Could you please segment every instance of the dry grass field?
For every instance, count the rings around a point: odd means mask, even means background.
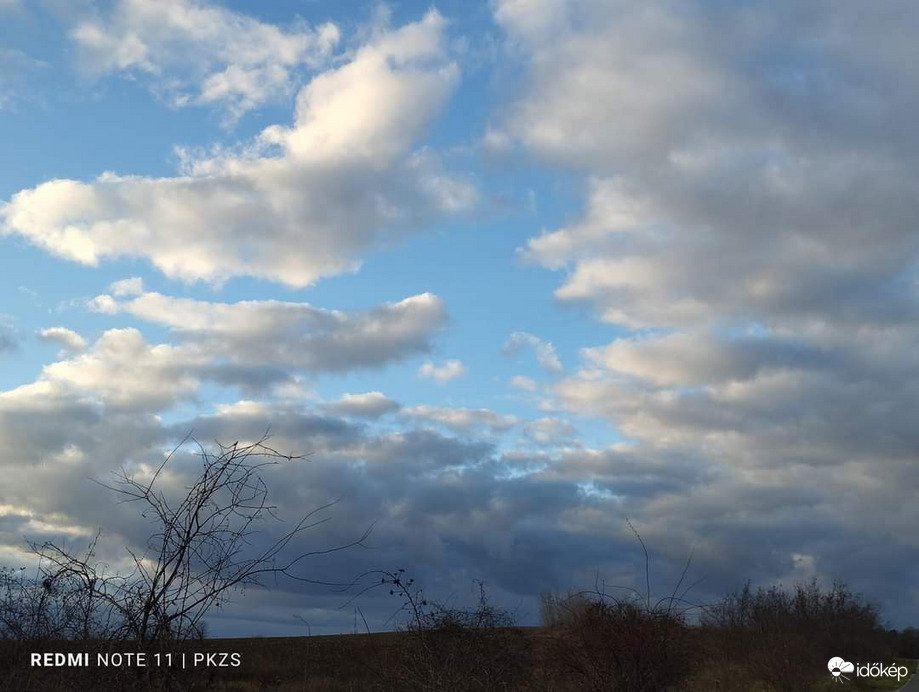
[[[9,642],[0,644],[0,689],[36,692],[74,690],[213,690],[219,692],[250,692],[274,690],[290,692],[382,690],[533,690],[537,692],[565,692],[577,690],[606,690],[694,692],[775,692],[787,690],[898,690],[897,681],[850,679],[844,687],[835,685],[825,669],[794,679],[767,679],[740,661],[729,661],[719,654],[717,641],[701,629],[691,628],[684,643],[687,657],[676,662],[682,667],[663,672],[672,678],[659,688],[660,680],[618,676],[609,668],[618,650],[641,654],[631,642],[604,652],[585,652],[599,658],[591,663],[582,659],[585,649],[577,634],[550,627],[498,628],[476,642],[464,641],[458,632],[422,645],[411,631],[366,634],[276,638],[212,639],[170,650],[175,658],[184,650],[190,661],[193,654],[238,653],[240,666],[173,669],[151,666],[144,668],[32,668],[28,664],[31,651],[82,652],[113,651],[130,651],[130,645],[103,647],[73,642],[37,645]],[[647,664],[652,667],[668,663],[659,650],[644,651]],[[916,660],[897,659],[914,671]],[[157,651],[150,648],[148,659]]]

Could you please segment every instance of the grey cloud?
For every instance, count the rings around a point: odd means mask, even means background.
[[[304,575],[342,582],[368,569],[407,567],[431,596],[464,598],[475,578],[484,580],[497,602],[515,609],[525,623],[536,621],[536,596],[543,590],[592,586],[598,570],[607,582],[641,586],[641,554],[623,521],[631,515],[653,550],[653,588],[660,593],[673,585],[691,546],[697,550],[692,574],[709,578],[696,594],[701,600],[748,577],[785,579],[812,562],[821,575],[836,576],[850,568],[853,585],[908,612],[900,593],[870,581],[871,571],[854,563],[839,547],[842,539],[880,556],[867,534],[881,535],[890,556],[900,544],[885,531],[914,518],[911,506],[896,504],[913,471],[902,465],[882,495],[857,472],[820,485],[813,482],[822,473],[806,465],[749,470],[745,478],[730,474],[699,455],[635,446],[598,450],[548,447],[526,459],[519,453],[500,453],[490,442],[474,437],[459,438],[407,425],[388,430],[280,401],[242,401],[190,419],[165,424],[152,415],[133,411],[118,412],[33,384],[31,389],[3,393],[0,404],[0,441],[18,453],[0,459],[5,481],[0,503],[28,511],[4,509],[0,537],[4,546],[18,545],[23,526],[35,535],[59,536],[54,527],[105,528],[103,555],[114,561],[125,543],[140,546],[151,527],[93,482],[121,466],[155,462],[189,431],[204,443],[255,439],[270,428],[274,448],[307,457],[265,470],[280,517],[291,522],[314,507],[338,499],[323,527],[305,537],[303,546],[319,549],[353,540],[375,521],[367,547],[304,563]],[[290,613],[308,614],[315,632],[348,630],[351,615],[337,610],[347,597],[323,587],[278,583],[266,594],[249,592],[211,622],[215,632],[244,634],[256,631],[294,634],[299,630]],[[164,479],[171,491],[178,491],[198,467],[192,447],[179,452]],[[385,592],[371,592],[357,602],[373,626],[382,626],[395,607]],[[884,526],[860,525],[868,501],[899,508]],[[913,563],[888,561],[893,585],[906,583]],[[834,513],[842,508],[835,498],[853,499],[855,488],[867,493],[865,501],[846,506],[846,527]],[[260,540],[266,540],[284,525],[267,524]]]
[[[201,378],[215,382],[222,385],[239,387],[242,393],[246,395],[254,395],[268,391],[275,386],[294,382],[290,372],[282,367],[276,367],[261,365],[244,365],[229,363],[215,363],[217,364],[203,366],[199,370]]]
[[[643,327],[743,319],[820,319],[830,313],[836,319],[860,322],[915,316],[915,304],[901,279],[916,253],[911,221],[916,215],[914,137],[899,125],[919,90],[905,63],[891,57],[909,49],[911,30],[904,22],[891,22],[883,60],[863,41],[857,4],[816,5],[804,12],[793,3],[745,6],[716,12],[701,4],[645,3],[640,6],[585,0],[558,3],[570,20],[544,29],[551,40],[533,40],[509,11],[503,15],[504,25],[533,65],[530,90],[517,104],[507,127],[538,152],[582,168],[594,176],[585,219],[531,241],[524,254],[551,267],[573,262],[575,268],[558,292],[559,298],[594,301],[605,320]]]
[[[244,301],[230,304],[175,298],[156,293],[145,293],[135,298],[119,302],[108,296],[96,297],[94,304],[104,303],[108,312],[125,312],[172,329],[187,343],[201,349],[214,358],[226,358],[236,367],[257,366],[292,369],[298,368],[314,372],[339,372],[359,368],[378,367],[430,350],[432,339],[446,323],[447,314],[442,300],[429,292],[361,311],[347,312],[317,308],[307,303],[272,301]],[[227,378],[234,373],[231,369],[223,372]]]
[[[455,432],[468,433],[475,431],[479,433],[486,432],[494,433],[506,430],[519,422],[516,417],[497,413],[489,409],[482,408],[441,407],[426,405],[419,405],[403,409],[403,416],[412,419],[439,424]]]
[[[345,393],[337,400],[324,403],[323,409],[337,415],[352,416],[360,418],[378,418],[384,415],[400,410],[401,405],[378,391],[372,391],[360,394]]]
[[[854,365],[858,355],[844,353],[776,335],[743,335],[732,338],[717,337],[707,332],[697,333],[673,333],[662,335],[617,339],[606,346],[584,349],[583,354],[588,361],[612,372],[635,377],[656,385],[675,386],[695,386],[753,379],[762,373],[781,371],[799,371],[824,370]]]
[[[524,436],[537,444],[544,445],[577,444],[577,432],[574,426],[568,420],[550,417],[543,417],[527,422],[523,427]]]
[[[916,605],[874,580],[865,566],[849,571],[853,561],[844,558],[846,541],[867,546],[874,529],[861,524],[867,503],[852,505],[846,526],[840,524],[838,497],[850,501],[866,479],[856,475],[820,485],[821,472],[800,464],[778,473],[766,468],[755,478],[737,478],[698,455],[636,447],[630,449],[575,450],[537,455],[528,473],[501,479],[508,462],[487,445],[461,443],[430,431],[408,431],[392,434],[363,429],[361,439],[341,439],[328,449],[319,445],[310,466],[297,469],[301,482],[283,483],[284,507],[306,506],[326,496],[342,497],[333,518],[340,539],[364,526],[371,517],[378,520],[370,551],[327,566],[325,574],[378,566],[380,554],[393,566],[408,566],[431,591],[463,591],[473,577],[484,579],[506,604],[531,604],[541,590],[593,584],[598,564],[607,583],[641,584],[640,556],[623,518],[632,515],[654,553],[653,588],[659,593],[673,585],[691,548],[696,547],[693,574],[707,579],[695,596],[704,601],[751,578],[767,581],[803,577],[798,556],[812,556],[820,578],[847,578],[873,598],[882,599],[892,618],[904,618]],[[307,424],[300,439],[295,426],[286,428],[285,448],[311,446]],[[897,573],[893,581],[905,584],[914,567],[888,558],[884,564]],[[369,596],[366,613],[383,613],[390,603]],[[259,430],[271,416],[267,410],[250,421],[252,431]],[[912,550],[894,538],[885,542],[888,551]],[[891,479],[890,492],[902,498],[896,487],[901,480]]]
[[[304,511],[339,497],[328,524],[305,539],[309,546],[320,547],[351,541],[375,520],[376,528],[367,550],[352,551],[335,559],[314,561],[305,566],[310,575],[343,581],[367,569],[408,566],[434,595],[469,588],[472,578],[484,578],[492,584],[492,592],[510,603],[528,598],[555,579],[544,572],[555,567],[540,562],[577,536],[577,532],[555,530],[547,535],[555,517],[571,508],[580,496],[569,480],[495,481],[496,459],[493,445],[475,440],[460,440],[429,430],[379,431],[297,407],[243,401],[191,420],[164,425],[153,416],[136,412],[114,413],[55,391],[42,389],[3,394],[12,404],[0,410],[0,439],[19,450],[21,457],[3,456],[2,465],[5,479],[2,504],[27,508],[27,514],[4,507],[3,546],[19,545],[21,528],[31,522],[30,534],[62,537],[53,527],[73,527],[86,536],[98,526],[105,527],[103,554],[115,562],[122,544],[141,545],[150,526],[89,479],[103,479],[120,466],[155,462],[191,429],[202,442],[216,439],[226,443],[259,436],[270,426],[273,446],[283,451],[308,454],[306,458],[265,471],[282,519],[294,520]],[[325,590],[277,584],[277,600],[295,608],[302,602],[316,608],[315,620],[331,630],[347,628],[337,608],[344,597]],[[179,490],[198,466],[191,448],[178,453],[164,479],[170,492]],[[236,606],[236,616],[258,630],[284,631],[283,622],[274,620],[245,597]],[[380,626],[393,608],[383,594],[370,594],[360,606]],[[521,559],[534,566],[524,583],[513,577],[512,566]],[[43,485],[40,498],[33,493],[36,481]],[[267,525],[265,539],[277,528]]]
[[[916,18],[905,2],[867,13],[859,2],[721,4],[590,0],[501,1],[495,4],[496,19],[506,31],[508,56],[523,66],[527,85],[508,106],[502,132],[543,159],[585,175],[586,207],[578,219],[529,239],[520,257],[564,273],[555,297],[564,302],[585,302],[626,333],[612,343],[586,348],[581,369],[554,388],[567,411],[604,418],[626,438],[634,464],[609,477],[598,471],[592,487],[640,519],[649,539],[675,556],[678,545],[699,544],[698,558],[720,586],[741,581],[738,564],[764,579],[849,578],[867,593],[881,593],[892,617],[909,618],[918,611],[914,595],[884,588],[891,567],[903,584],[918,570],[911,526],[918,518],[909,490],[918,483],[914,462],[919,446],[912,414],[919,404],[919,361],[915,356],[917,294],[915,290],[918,139],[910,117],[919,98],[919,80],[914,66]],[[848,546],[862,551],[879,529],[887,532],[883,543],[904,561],[873,569],[842,557]],[[556,463],[541,472],[559,473]],[[699,476],[681,477],[687,467]]]

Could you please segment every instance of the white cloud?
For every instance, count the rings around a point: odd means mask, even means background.
[[[101,312],[131,314],[144,320],[165,326],[176,333],[187,343],[203,350],[213,358],[225,358],[235,365],[258,367],[302,369],[313,372],[345,371],[365,367],[377,367],[430,349],[432,339],[446,323],[446,311],[441,299],[427,292],[368,310],[347,312],[317,308],[307,303],[286,302],[274,300],[222,303],[180,298],[150,292],[119,302],[107,295],[95,297],[90,304]]]
[[[916,408],[908,387],[891,386],[891,380],[919,380],[919,365],[905,348],[919,312],[911,282],[917,257],[913,220],[919,213],[914,134],[904,118],[919,89],[905,57],[914,53],[913,24],[892,21],[893,14],[863,19],[855,2],[807,8],[788,2],[715,13],[702,3],[625,3],[594,0],[559,0],[549,3],[550,22],[537,22],[526,13],[528,2],[508,0],[496,4],[496,16],[509,35],[510,52],[528,68],[527,88],[511,108],[503,129],[544,158],[578,168],[587,175],[587,205],[581,218],[530,240],[521,252],[526,259],[564,272],[557,298],[593,304],[601,319],[636,331],[606,345],[585,349],[586,367],[557,391],[571,409],[603,416],[647,445],[705,449],[724,460],[790,454],[840,463],[854,452],[849,435],[857,427],[866,441],[875,437],[866,420],[850,420],[839,411],[870,399],[889,414],[885,427],[898,446],[912,444],[898,413]],[[880,51],[864,37],[887,35]],[[802,401],[813,406],[802,419]]]
[[[115,409],[142,410],[152,411],[170,407],[180,400],[194,395],[200,383],[200,372],[208,363],[208,357],[195,348],[162,344],[150,345],[137,329],[112,329],[104,332],[87,353],[43,366],[40,381],[66,392],[91,395],[107,406]]]
[[[107,330],[89,349],[78,334],[60,327],[41,331],[40,338],[65,345],[65,353],[78,354],[43,367],[39,384],[54,391],[87,397],[111,409],[125,411],[155,411],[195,398],[203,381],[241,387],[245,392],[273,393],[278,396],[304,396],[298,373],[345,372],[362,368],[378,368],[430,349],[431,341],[447,320],[442,300],[431,294],[423,294],[363,311],[348,312],[319,309],[305,303],[274,301],[249,301],[221,303],[171,297],[156,293],[144,293],[119,300],[107,295],[90,300],[90,307],[107,314],[128,314],[166,327],[178,337],[176,344],[150,344],[136,328]],[[377,392],[342,398],[336,408],[354,415],[380,415],[399,406]]]
[[[543,445],[576,444],[577,432],[574,426],[568,420],[550,417],[544,417],[526,422],[523,428],[524,436],[535,443]]]
[[[622,0],[541,0],[542,11],[531,12],[532,1],[504,0],[495,3],[496,19],[506,31],[513,50],[533,67],[524,97],[513,105],[508,126],[526,145],[552,158],[615,167],[615,157],[630,156],[652,147],[668,146],[675,136],[691,136],[701,114],[733,101],[734,95],[727,89],[736,85],[726,80],[706,52],[706,46],[697,44],[698,14],[690,10],[682,12],[671,2],[628,3]]]
[[[378,418],[389,413],[393,413],[401,408],[400,404],[378,391],[373,391],[360,394],[345,393],[339,399],[323,404],[323,409],[337,415],[351,416],[363,418]]]
[[[427,361],[420,366],[417,373],[419,377],[427,379],[433,379],[439,384],[444,384],[457,377],[461,376],[467,372],[466,366],[459,360],[455,359],[451,359],[443,362],[440,366],[436,366],[432,361]]]
[[[86,301],[86,306],[90,311],[103,314],[116,314],[119,308],[117,301],[111,296],[107,294],[101,294]]]
[[[193,104],[218,104],[227,110],[227,116],[232,120],[251,108],[292,95],[300,78],[302,69],[319,67],[327,60],[340,39],[339,29],[331,22],[313,29],[302,22],[284,29],[210,3],[190,0],[117,0],[108,15],[83,20],[69,33],[75,44],[80,65],[86,74],[96,77],[112,72],[125,72],[131,75],[143,75],[175,106]]]
[[[318,75],[298,94],[294,126],[270,126],[245,150],[206,157],[189,156],[182,177],[158,178],[104,174],[91,183],[56,179],[18,193],[0,208],[0,233],[18,235],[60,257],[93,266],[110,257],[145,257],[169,277],[219,282],[234,276],[255,276],[305,287],[319,278],[357,269],[362,252],[422,227],[431,217],[471,205],[476,194],[468,183],[442,175],[432,153],[411,151],[416,137],[445,102],[458,78],[458,68],[446,55],[443,18],[432,10],[420,22],[376,33],[342,65]]]
[[[822,319],[824,311],[870,319],[906,308],[903,294],[891,302],[891,278],[907,272],[914,253],[909,219],[919,212],[914,160],[902,148],[910,94],[919,93],[919,81],[902,66],[914,49],[905,27],[899,27],[879,54],[865,42],[863,33],[882,34],[891,18],[876,16],[862,29],[856,2],[802,9],[795,2],[717,12],[697,2],[684,7],[666,1],[635,4],[606,0],[568,0],[549,3],[559,15],[535,34],[522,2],[498,2],[496,15],[508,33],[514,51],[529,68],[528,89],[510,108],[505,130],[545,158],[578,168],[589,175],[587,208],[582,218],[560,229],[533,238],[522,251],[525,257],[554,269],[568,269],[557,298],[594,304],[604,320],[635,328],[701,325],[731,320]],[[793,54],[791,61],[770,61],[766,55]]]
[[[543,40],[554,35],[558,28],[566,23],[568,16],[568,3],[564,0],[502,0],[493,4],[495,17],[499,24],[506,27],[513,27],[514,33],[528,40]]]
[[[537,389],[537,385],[536,381],[528,377],[519,375],[510,377],[509,384],[514,387],[525,391],[532,392]]]
[[[538,362],[540,366],[553,372],[560,372],[563,368],[560,360],[552,343],[545,341],[530,333],[517,331],[511,334],[504,346],[504,353],[508,355],[516,355],[523,347],[531,347],[534,351]]]
[[[141,295],[144,291],[143,280],[138,276],[113,282],[108,288],[115,297],[120,297]]]
[[[816,344],[806,345],[794,339],[765,335],[754,336],[746,335],[729,338],[720,338],[707,332],[693,333],[678,332],[661,335],[616,339],[606,346],[584,349],[583,354],[590,363],[603,369],[643,380],[657,386],[690,387],[708,384],[714,385],[752,379],[761,374],[779,370],[791,371],[833,367],[833,354]]]
[[[468,408],[440,407],[425,405],[420,405],[403,409],[403,415],[412,418],[438,423],[456,432],[467,433],[477,430],[481,431],[498,432],[506,430],[520,421],[514,416],[499,414],[489,409],[481,408]]]
[[[41,340],[57,344],[62,347],[64,353],[79,353],[86,349],[86,341],[76,332],[64,327],[52,327],[38,331],[37,334]]]

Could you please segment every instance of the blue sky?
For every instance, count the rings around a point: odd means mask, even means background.
[[[20,561],[23,535],[79,536],[109,529],[111,557],[141,529],[109,527],[88,482],[126,464],[141,468],[186,432],[248,436],[272,423],[286,447],[314,451],[313,466],[279,477],[279,505],[293,514],[306,502],[344,493],[331,540],[377,519],[378,550],[316,569],[344,571],[396,560],[412,565],[430,588],[450,592],[483,578],[499,599],[532,619],[540,591],[581,587],[598,569],[629,582],[639,566],[625,516],[631,516],[658,553],[661,589],[693,548],[708,595],[744,582],[847,581],[881,603],[894,624],[914,620],[919,610],[915,488],[919,445],[911,415],[919,396],[915,220],[917,141],[908,113],[919,94],[911,13],[903,2],[864,12],[858,3],[623,3],[604,0],[494,0],[490,2],[210,2],[203,0],[0,0],[0,433],[8,482],[0,490],[0,561]],[[293,632],[290,611],[307,603],[327,631],[343,625],[333,595],[288,587],[241,601],[215,624],[218,632]]]

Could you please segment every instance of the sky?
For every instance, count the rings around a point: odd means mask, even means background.
[[[652,551],[651,591],[668,594],[691,554],[695,599],[705,603],[740,585],[841,581],[877,604],[894,627],[919,622],[919,348],[919,215],[919,141],[914,124],[919,98],[919,16],[910,2],[758,0],[570,0],[412,1],[0,0],[0,565],[26,564],[25,538],[82,545],[101,527],[100,557],[117,568],[127,546],[142,546],[151,526],[94,482],[123,467],[142,476],[189,432],[204,443],[255,439],[270,426],[273,446],[310,457],[266,474],[281,517],[289,522],[334,498],[328,521],[302,539],[305,550],[346,543],[375,526],[365,546],[305,563],[304,576],[339,581],[369,569],[407,569],[432,598],[458,603],[474,600],[478,581],[523,623],[536,623],[539,594],[611,584],[644,587],[644,562],[627,517]],[[392,598],[374,590],[355,603],[325,587],[280,581],[245,593],[208,621],[215,634],[292,634],[349,631],[358,605],[373,627],[391,626]],[[190,449],[177,455],[164,481],[178,489],[198,468]],[[266,524],[261,540],[269,541],[284,525]]]

